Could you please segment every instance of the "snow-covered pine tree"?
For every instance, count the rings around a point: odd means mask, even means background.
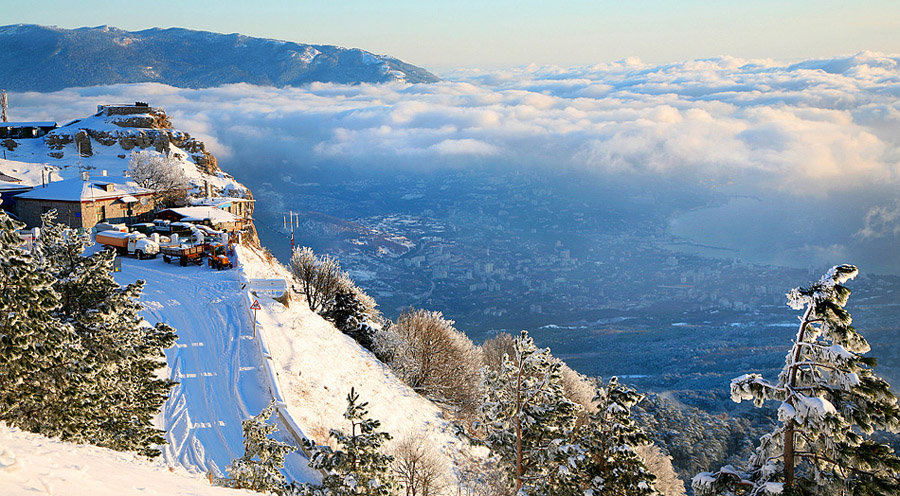
[[[642,396],[632,389],[618,382],[617,377],[612,377],[605,386],[598,381],[594,401],[596,408],[590,416],[590,422],[581,427],[579,439],[582,446],[586,451],[585,463],[581,471],[584,482],[586,496],[651,496],[659,494],[654,487],[656,477],[648,471],[635,448],[650,444],[650,440],[631,418],[631,408],[642,400]]]
[[[515,339],[513,356],[504,355],[501,370],[497,373],[486,368],[482,386],[483,397],[479,412],[480,419],[475,428],[483,432],[483,441],[500,459],[510,480],[519,494],[532,495],[552,494],[557,495],[582,494],[577,469],[583,462],[584,452],[580,445],[572,442],[575,425],[580,406],[566,398],[562,385],[561,362],[550,354],[549,349],[538,349],[526,330]]]
[[[165,443],[162,432],[153,426],[152,419],[160,410],[174,382],[157,377],[157,371],[165,366],[163,350],[173,345],[177,337],[171,327],[163,323],[148,326],[141,315],[142,280],[121,288],[112,275],[115,252],[100,251],[90,256],[84,256],[85,249],[92,244],[89,237],[55,221],[55,211],[43,216],[43,227],[35,250],[43,269],[55,278],[54,287],[62,304],[52,312],[60,321],[71,326],[77,337],[81,353],[77,366],[68,373],[79,392],[55,416],[53,434],[62,438],[125,451],[135,450],[147,456],[156,456],[160,452],[152,446]]]
[[[868,341],[851,326],[851,315],[844,309],[851,291],[842,284],[858,275],[857,268],[849,264],[834,267],[818,281],[805,288],[795,288],[787,295],[791,308],[804,311],[794,343],[776,383],[772,384],[757,374],[747,374],[732,380],[731,389],[733,401],[752,400],[758,407],[768,400],[780,401],[777,427],[773,432],[762,437],[760,446],[750,460],[746,472],[727,466],[714,473],[702,472],[693,479],[695,494],[754,495],[777,494],[806,495],[900,495],[900,460],[887,445],[876,442],[869,436],[876,430],[897,431],[900,426],[900,409],[888,383],[875,374],[876,359],[864,356],[870,349]]]
[[[352,338],[365,348],[371,350],[374,344],[375,329],[368,320],[372,317],[361,300],[358,291],[350,287],[346,287],[337,291],[333,301],[323,317],[333,322],[338,329]]]
[[[219,484],[239,489],[249,489],[259,492],[271,492],[279,495],[284,494],[288,488],[286,478],[280,471],[284,466],[286,455],[295,450],[290,445],[268,437],[279,430],[275,426],[266,422],[274,412],[275,405],[273,401],[257,415],[242,422],[244,453],[241,457],[233,461],[228,470],[228,474],[232,478],[218,481]]]
[[[52,435],[49,428],[55,412],[76,396],[69,374],[79,353],[78,343],[71,326],[60,322],[53,314],[59,307],[59,296],[52,286],[54,282],[53,276],[45,272],[32,254],[21,248],[22,241],[16,230],[25,226],[13,220],[4,212],[0,211],[0,420],[33,432]]]
[[[331,430],[329,435],[336,441],[338,448],[334,450],[328,446],[319,446],[313,441],[305,441],[305,448],[310,455],[309,467],[325,472],[321,485],[292,484],[293,494],[305,496],[344,496],[354,495],[377,496],[389,496],[395,493],[396,485],[391,469],[393,457],[380,452],[382,445],[391,438],[390,434],[378,431],[380,421],[368,417],[367,402],[360,403],[358,395],[352,387],[347,399],[348,405],[343,417],[350,422],[350,433],[335,429]]]

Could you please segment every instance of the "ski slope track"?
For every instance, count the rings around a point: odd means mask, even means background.
[[[165,264],[160,258],[140,261],[122,257],[122,271],[115,275],[122,285],[140,278],[146,281],[143,297],[145,319],[151,322],[164,322],[174,327],[179,337],[174,347],[166,352],[170,377],[179,383],[172,391],[157,422],[159,427],[165,429],[167,445],[161,448],[166,462],[184,467],[190,471],[225,475],[228,464],[243,454],[241,421],[260,412],[270,400],[269,386],[261,371],[263,366],[246,305],[246,296],[240,291],[237,270],[216,271],[204,266],[181,267],[176,264]],[[308,460],[298,451],[288,456],[285,471],[290,481],[317,481],[319,476],[307,466]],[[297,445],[287,435],[283,425],[278,425],[284,441]]]

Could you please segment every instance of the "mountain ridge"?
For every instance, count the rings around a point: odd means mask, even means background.
[[[439,78],[425,69],[386,55],[377,55],[361,49],[251,37],[237,33],[225,34],[181,28],[151,28],[139,31],[128,31],[112,26],[83,27],[74,29],[28,24],[0,25],[0,66],[8,69],[0,72],[0,86],[10,91],[56,91],[68,87],[91,86],[124,83],[157,82],[179,87],[196,88],[212,87],[233,83],[247,83],[265,86],[300,86],[316,82],[327,82],[347,84],[401,82],[414,83],[438,82]]]

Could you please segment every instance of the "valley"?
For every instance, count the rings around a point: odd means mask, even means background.
[[[654,184],[644,185],[522,170],[515,173],[470,170],[429,176],[353,177],[349,180],[306,184],[265,183],[248,176],[240,179],[257,191],[300,214],[294,233],[295,243],[338,256],[344,269],[379,302],[381,310],[392,319],[409,306],[441,311],[478,343],[500,331],[512,333],[528,328],[541,346],[547,346],[582,374],[606,377],[616,375],[646,391],[673,392],[679,400],[713,413],[744,408],[729,401],[728,384],[732,378],[749,371],[776,375],[796,330],[796,314],[785,305],[785,292],[818,277],[824,267],[795,268],[742,261],[738,253],[719,248],[717,258],[689,252],[691,242],[669,232],[669,219],[678,213],[725,203],[728,198],[702,190],[674,192]],[[893,303],[900,288],[900,277],[865,273],[853,285],[852,311],[859,329],[866,329],[886,378],[900,380],[894,340],[900,308]],[[264,203],[257,211],[256,221],[262,242],[285,263],[290,255],[290,235],[281,211],[270,211]]]

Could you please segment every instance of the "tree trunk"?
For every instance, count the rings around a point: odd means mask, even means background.
[[[793,389],[796,385],[797,370],[797,366],[802,350],[801,344],[804,339],[806,330],[810,322],[810,317],[814,306],[810,302],[805,312],[800,326],[794,346],[795,348],[792,360],[789,380],[786,386],[788,395],[787,403],[794,408]],[[784,481],[785,487],[793,487],[794,479],[795,460],[794,451],[794,420],[792,419],[787,422],[784,434],[784,450],[783,454],[784,474]]]
[[[523,366],[523,360],[519,356],[516,391],[516,415],[515,419],[516,427],[516,491],[518,492],[521,488],[523,483],[524,469],[523,457],[522,436],[523,438],[521,419],[521,411],[522,407],[521,403],[522,395],[521,389]]]

